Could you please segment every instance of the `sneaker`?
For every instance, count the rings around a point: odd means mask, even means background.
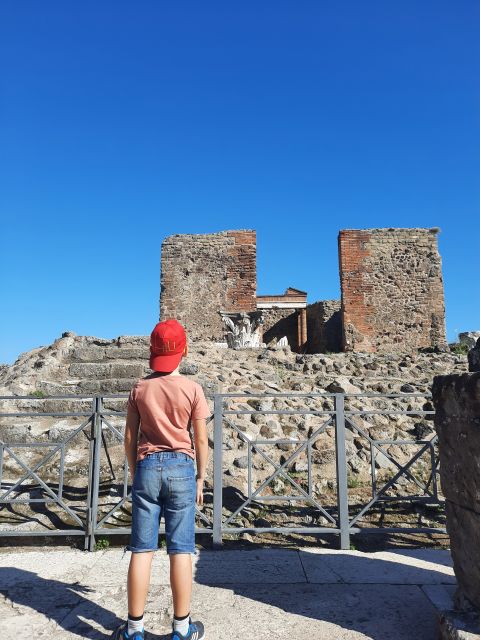
[[[144,640],[145,636],[144,631],[140,632],[135,632],[131,635],[128,634],[128,622],[123,622],[116,628],[111,637],[111,640]]]
[[[204,630],[204,626],[200,621],[192,622],[190,617],[188,633],[186,635],[182,635],[179,631],[173,631],[172,633],[171,640],[204,640],[205,636]]]

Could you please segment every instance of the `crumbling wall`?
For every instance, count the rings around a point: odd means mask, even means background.
[[[298,311],[290,308],[273,308],[264,310],[263,341],[267,344],[271,343],[274,339],[279,340],[283,337],[287,337],[288,343],[292,350],[296,350],[298,346]]]
[[[325,300],[311,304],[307,306],[307,333],[308,337],[307,346],[307,353],[341,352],[342,348],[341,302],[338,300]]]
[[[434,379],[433,396],[436,411],[435,424],[439,438],[440,470],[442,491],[446,499],[447,529],[450,537],[451,549],[455,572],[460,590],[480,610],[480,419],[480,372],[468,374],[443,376]]]
[[[251,230],[236,230],[209,234],[184,234],[167,237],[162,244],[161,273],[160,319],[177,318],[185,327],[190,339],[203,339],[224,340],[224,328],[219,314],[220,310],[229,312],[252,311],[256,309],[256,232]]]
[[[342,301],[343,347],[345,351],[378,352],[408,352],[419,348],[446,345],[444,296],[441,261],[437,245],[437,229],[368,229],[364,230],[342,230],[339,235],[339,254]]]

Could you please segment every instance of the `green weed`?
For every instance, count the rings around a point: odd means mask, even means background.
[[[94,550],[97,551],[105,550],[105,549],[109,548],[110,544],[109,540],[107,538],[101,537],[99,538],[98,538],[95,544]]]

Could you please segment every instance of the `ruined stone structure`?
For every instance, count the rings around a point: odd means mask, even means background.
[[[176,317],[187,329],[190,339],[225,340],[225,329],[220,313],[235,314],[263,311],[263,341],[267,344],[285,337],[290,347],[299,352],[351,351],[388,353],[413,351],[419,348],[446,346],[444,299],[441,262],[437,246],[437,229],[370,229],[366,230],[342,230],[339,235],[340,278],[342,301],[329,300],[307,305],[307,293],[290,287],[283,295],[256,295],[256,231],[241,230],[199,235],[176,235],[166,238],[162,246],[161,298],[161,319]]]
[[[177,318],[186,328],[191,339],[210,339],[219,341],[224,339],[224,327],[219,312],[247,312],[256,310],[256,232],[250,229],[198,235],[175,235],[166,238],[162,244],[160,312],[161,320],[171,317]]]
[[[343,349],[347,351],[376,352],[400,352],[446,344],[444,299],[441,260],[437,246],[437,229],[370,229],[366,230],[342,230],[339,235],[339,252],[342,305]]]
[[[450,537],[451,549],[455,572],[461,593],[480,611],[480,425],[479,421],[480,409],[480,372],[446,376],[435,378],[433,386],[433,395],[436,411],[435,425],[439,436],[440,468],[442,490],[446,499],[447,529]]]
[[[337,300],[327,300],[317,302],[307,306],[307,318],[308,332],[307,353],[323,353],[328,352],[335,353],[342,350],[341,302]]]
[[[305,349],[308,338],[307,329],[307,293],[297,289],[289,287],[283,295],[265,295],[257,296],[257,307],[263,311],[264,315],[264,337],[265,343],[269,343],[273,340],[280,340],[285,336],[290,346],[300,351]]]

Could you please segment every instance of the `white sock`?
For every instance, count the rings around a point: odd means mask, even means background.
[[[143,631],[144,627],[144,618],[142,615],[141,619],[137,620],[132,620],[128,617],[128,634],[131,635],[135,632],[139,632]]]
[[[173,625],[174,631],[177,631],[183,635],[186,636],[188,632],[189,628],[190,618],[190,614],[189,614],[184,618],[179,620],[174,617],[173,620]]]

